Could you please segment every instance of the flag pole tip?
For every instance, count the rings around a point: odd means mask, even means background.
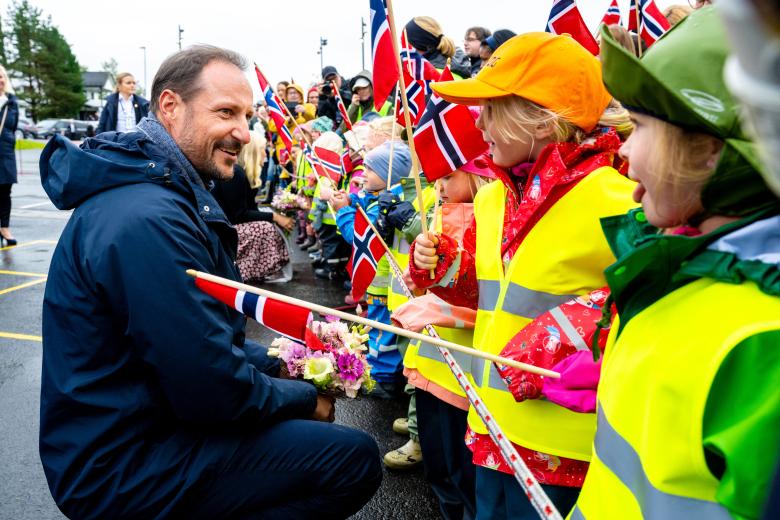
[[[187,269],[186,272],[187,275],[198,278],[197,277],[198,273],[196,270],[192,269]]]

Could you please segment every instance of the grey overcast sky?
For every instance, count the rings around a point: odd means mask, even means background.
[[[335,65],[343,76],[350,77],[361,70],[361,16],[369,24],[369,0],[298,0],[294,2],[259,0],[206,1],[200,0],[137,0],[130,2],[112,2],[89,0],[29,0],[53,20],[70,44],[81,65],[91,70],[100,70],[101,63],[113,57],[119,63],[119,71],[130,71],[143,86],[144,81],[143,50],[139,47],[146,46],[148,84],[165,57],[177,50],[177,25],[183,27],[182,44],[207,43],[233,49],[257,63],[271,82],[293,78],[306,87],[318,79],[320,71],[319,37],[327,38],[328,43],[324,50],[324,64]],[[464,32],[469,26],[482,25],[492,30],[507,28],[519,33],[544,29],[553,0],[395,0],[393,4],[397,25],[402,26],[413,16],[426,15],[434,17],[458,46],[462,48]],[[578,6],[588,27],[594,32],[612,0],[579,0]],[[370,69],[370,33],[366,33],[365,66]],[[655,0],[660,9],[687,0]],[[619,0],[624,23],[628,14],[629,0]],[[259,90],[255,79],[249,75],[257,99]],[[10,2],[0,2],[5,12]]]

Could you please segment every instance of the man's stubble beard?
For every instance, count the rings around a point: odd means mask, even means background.
[[[231,179],[233,175],[232,169],[228,174],[222,173],[213,158],[213,153],[219,146],[222,141],[218,142],[212,150],[204,150],[194,142],[196,132],[192,131],[194,119],[189,112],[185,118],[184,125],[187,130],[182,135],[178,144],[181,150],[204,181],[222,181]],[[202,156],[204,151],[206,156]]]

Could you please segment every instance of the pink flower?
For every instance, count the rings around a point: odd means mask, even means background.
[[[352,353],[342,353],[338,355],[337,362],[339,374],[344,381],[355,381],[363,375],[364,371],[364,366],[362,360],[356,355]]]

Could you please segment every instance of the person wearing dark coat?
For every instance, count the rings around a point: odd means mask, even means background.
[[[12,90],[6,70],[0,65],[0,197],[0,246],[6,245],[10,246],[16,245],[17,241],[10,232],[11,192],[12,185],[17,182],[17,175],[15,149],[16,133],[18,124],[19,114],[17,99]]]
[[[471,64],[467,55],[460,48],[456,48],[452,39],[444,35],[441,28],[437,21],[427,16],[418,16],[409,21],[405,26],[408,42],[440,71],[446,66],[448,57],[451,61],[450,69],[456,79],[471,78]]]
[[[210,46],[194,46],[166,58],[156,75],[150,116],[142,120],[134,133],[108,132],[84,141],[80,149],[61,136],[55,136],[41,153],[41,183],[57,209],[74,209],[51,260],[42,313],[43,350],[39,446],[40,457],[53,499],[65,516],[82,519],[345,518],[357,512],[377,490],[382,476],[377,445],[366,433],[332,423],[335,402],[304,382],[279,378],[279,359],[268,358],[266,349],[245,338],[245,316],[197,289],[186,268],[240,280],[234,261],[238,236],[208,188],[215,180],[230,178],[240,147],[249,141],[247,121],[252,109],[252,90],[244,74],[247,65],[237,53]],[[178,94],[190,85],[199,85],[185,100]]]
[[[330,65],[323,67],[321,73],[323,80],[323,84],[320,90],[320,95],[317,110],[317,117],[328,117],[335,122],[334,126],[334,130],[340,126],[343,120],[341,113],[338,110],[335,92],[333,92],[332,84],[335,84],[344,103],[347,107],[352,97],[352,92],[349,85],[352,80],[348,80],[341,76],[335,67]]]
[[[128,73],[119,73],[116,79],[116,92],[108,96],[104,107],[102,111],[96,133],[98,134],[109,131],[128,132],[134,129],[137,124],[142,118],[147,116],[149,111],[149,100],[135,94],[136,84],[134,77]]]

